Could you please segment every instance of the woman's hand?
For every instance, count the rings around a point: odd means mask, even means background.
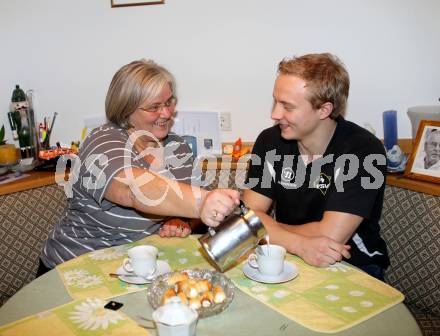
[[[161,227],[159,231],[160,238],[161,237],[184,237],[188,236],[191,232],[191,228],[189,224],[186,222],[178,218],[173,218],[164,222]]]
[[[240,194],[238,191],[230,189],[217,189],[208,193],[204,200],[201,206],[200,213],[200,218],[206,225],[214,227],[218,226],[224,219],[227,216],[239,205],[240,201]]]

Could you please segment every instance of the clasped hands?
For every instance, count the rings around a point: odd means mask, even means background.
[[[172,218],[167,220],[162,224],[162,225],[159,231],[159,236],[162,237],[183,237],[181,238],[188,236],[191,232],[191,227],[188,222],[179,218]]]
[[[302,242],[295,253],[310,265],[322,267],[328,266],[340,261],[344,258],[349,259],[351,256],[349,251],[351,247],[337,242],[325,236],[315,237],[309,237],[303,236]]]

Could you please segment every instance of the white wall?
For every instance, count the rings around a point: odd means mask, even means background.
[[[351,87],[348,118],[360,124],[369,123],[377,130],[377,136],[382,137],[382,111],[389,109],[398,109],[399,137],[411,137],[410,123],[406,115],[408,106],[423,104],[436,104],[440,93],[440,1],[436,0],[319,0],[311,1],[289,0],[167,0],[165,5],[110,8],[110,0],[0,0],[0,123],[7,123],[6,114],[14,85],[19,84],[25,89],[35,89],[37,97],[37,118],[59,112],[52,139],[67,142],[79,138],[85,117],[104,114],[104,99],[111,77],[120,66],[141,57],[151,58],[169,68],[177,78],[180,109],[219,109],[232,111],[232,132],[224,133],[223,141],[231,141],[240,136],[245,140],[254,141],[260,130],[271,125],[270,116],[273,83],[277,64],[282,57],[306,53],[329,51],[339,56],[345,63],[351,76]]]

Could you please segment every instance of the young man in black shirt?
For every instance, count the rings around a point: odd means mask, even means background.
[[[379,234],[379,219],[381,214],[383,199],[386,161],[384,149],[380,141],[369,132],[344,118],[349,89],[349,76],[341,62],[332,54],[311,54],[280,61],[273,93],[274,100],[272,116],[277,125],[263,131],[257,139],[253,151],[254,155],[248,175],[248,188],[244,194],[244,203],[261,217],[270,237],[270,241],[283,246],[291,253],[299,256],[307,263],[318,266],[327,266],[343,259],[383,280],[383,272],[389,262],[385,243]],[[276,220],[266,214],[273,204],[275,208]]]

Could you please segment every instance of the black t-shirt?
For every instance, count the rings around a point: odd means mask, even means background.
[[[335,211],[353,214],[364,218],[348,243],[351,247],[351,258],[347,261],[354,265],[376,264],[384,268],[390,264],[385,243],[379,234],[379,221],[382,209],[386,171],[386,161],[384,148],[380,141],[367,130],[340,117],[337,120],[337,127],[324,155],[305,166],[300,156],[297,141],[282,139],[278,125],[263,131],[257,139],[253,149],[253,158],[248,174],[248,185],[252,190],[272,199],[275,203],[276,219],[281,223],[296,225],[321,220],[325,211]]]

